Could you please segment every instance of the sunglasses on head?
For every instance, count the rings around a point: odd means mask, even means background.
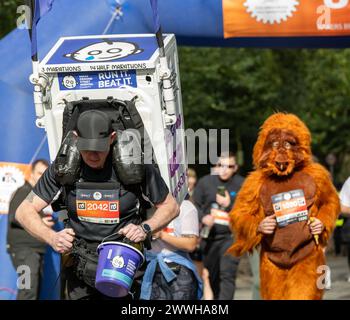
[[[236,167],[236,163],[235,165],[225,165],[220,163],[219,162],[217,166],[223,168],[228,168],[232,169]]]

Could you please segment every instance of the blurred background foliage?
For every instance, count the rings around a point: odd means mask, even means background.
[[[17,7],[24,4],[25,0],[0,0],[0,38],[1,38],[9,32],[16,27],[16,22],[19,15],[17,15]]]
[[[183,101],[186,126],[194,129],[201,128],[229,128],[231,148],[243,158],[242,168],[243,174],[252,169],[252,148],[256,140],[259,127],[268,116],[277,111],[293,112],[306,122],[312,133],[312,142],[313,152],[320,162],[330,168],[325,161],[327,155],[331,153],[338,158],[334,168],[336,184],[341,183],[350,175],[350,136],[349,132],[350,100],[350,49],[330,50],[282,49],[278,50],[262,49],[205,48],[180,47],[180,61]]]
[[[257,137],[259,127],[268,116],[277,111],[293,112],[306,122],[313,135],[313,152],[320,162],[327,166],[325,159],[328,154],[332,153],[338,158],[334,168],[336,184],[342,183],[350,173],[350,136],[349,132],[350,98],[350,49],[330,50],[282,49],[278,50],[260,49],[211,48],[179,47],[179,53],[183,102],[186,127],[196,129],[225,128],[230,129],[230,148],[238,153],[242,174],[246,173],[252,169],[251,158],[252,149]],[[16,9],[24,0],[1,0],[0,5],[0,38],[15,28],[17,16]],[[195,166],[200,175],[207,173],[209,168],[200,164]]]

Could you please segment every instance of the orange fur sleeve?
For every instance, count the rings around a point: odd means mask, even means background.
[[[229,253],[235,256],[240,256],[248,251],[252,251],[261,241],[262,235],[257,233],[258,226],[264,218],[264,212],[259,197],[259,193],[262,182],[262,177],[260,171],[253,171],[246,179],[236,198],[234,206],[230,213],[231,227],[235,236],[235,243],[228,250]]]
[[[340,212],[340,204],[339,197],[335,188],[333,185],[329,172],[322,166],[318,164],[312,164],[309,170],[310,170],[309,174],[314,178],[317,186],[317,190],[315,207],[311,209],[311,216],[314,216],[322,222],[324,226],[324,230],[320,236],[320,243],[322,246],[326,246],[335,226],[336,220]]]

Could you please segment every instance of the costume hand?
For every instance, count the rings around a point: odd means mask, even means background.
[[[211,214],[207,214],[209,215],[205,215],[202,219],[202,222],[203,224],[208,226],[211,227],[214,225],[214,221],[215,221],[213,216]],[[212,209],[210,210],[214,210],[216,209]]]
[[[119,230],[118,234],[122,234],[131,241],[136,242],[140,242],[145,240],[147,236],[140,225],[136,225],[131,223]]]
[[[310,230],[313,235],[317,235],[321,234],[324,228],[324,226],[322,222],[318,219],[314,217],[313,216],[313,221],[312,223],[309,219],[308,223]]]
[[[275,214],[270,216],[269,216],[262,220],[259,225],[258,228],[258,232],[265,234],[273,234],[274,231],[277,225],[277,222],[275,218]]]
[[[225,190],[225,196],[219,195],[221,194],[216,194],[216,201],[218,205],[219,203],[219,206],[226,208],[230,205],[231,201],[230,196],[227,190]]]
[[[50,216],[46,216],[42,218],[43,223],[50,228],[52,228],[54,226],[55,222],[53,220],[51,214]]]
[[[54,250],[59,253],[65,253],[71,250],[73,241],[74,241],[75,235],[74,230],[70,228],[68,229],[64,229],[59,232],[56,232],[53,237],[49,243]]]

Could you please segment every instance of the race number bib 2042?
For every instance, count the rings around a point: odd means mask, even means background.
[[[272,202],[274,211],[276,215],[276,219],[279,227],[283,227],[296,222],[304,221],[308,219],[308,212],[305,199],[304,193],[302,189],[298,189],[287,192],[280,193],[272,196]]]
[[[78,217],[81,221],[96,223],[107,224],[114,224],[119,223],[119,196],[117,190],[97,190],[81,189],[77,189],[76,202],[76,209]]]

